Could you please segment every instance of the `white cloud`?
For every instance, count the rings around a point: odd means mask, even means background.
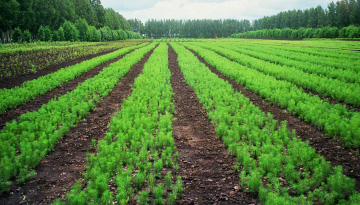
[[[144,9],[150,8],[154,6],[159,0],[117,0],[118,1],[110,0],[101,0],[102,5],[106,8],[112,8],[116,11],[130,11]]]
[[[320,5],[325,8],[332,0],[156,0],[152,1],[148,1],[152,3],[145,4],[137,9],[117,9],[109,4],[109,7],[113,8],[121,14],[127,19],[131,19],[136,18],[142,20],[143,23],[149,19],[225,19],[229,18],[234,19],[247,19],[252,20],[266,16],[274,15],[282,11],[297,9],[306,9]],[[106,0],[101,1],[106,8],[105,4]],[[138,2],[143,2],[143,0],[135,0]],[[129,5],[134,3],[134,1],[130,1]],[[114,5],[120,3],[111,3]]]

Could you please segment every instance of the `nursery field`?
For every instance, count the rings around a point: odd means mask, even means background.
[[[282,40],[210,39],[160,39],[155,41],[137,40],[100,43],[66,43],[8,46],[1,47],[0,62],[0,204],[233,204],[360,204],[360,41],[318,40],[286,41]]]

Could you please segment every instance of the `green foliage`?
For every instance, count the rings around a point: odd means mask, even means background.
[[[165,188],[166,186],[167,190],[170,190],[171,189],[172,181],[172,175],[170,171],[168,171],[165,177]]]
[[[360,27],[356,27],[352,25],[352,26],[347,27],[346,30],[346,37],[349,38],[360,38]]]
[[[86,34],[86,40],[92,42],[96,42],[95,36],[96,34],[95,35],[96,31],[96,28],[93,26],[89,26]]]
[[[51,31],[49,27],[49,26],[44,27],[42,26],[41,25],[38,31],[38,39],[41,41],[50,41],[51,39]]]
[[[352,60],[352,57],[348,55],[344,55],[340,53],[336,53],[333,51],[324,53],[324,51],[318,52],[313,49],[309,50],[303,47],[297,48],[282,47],[276,46],[255,45],[251,43],[238,44],[235,46],[228,43],[222,43],[220,46],[224,48],[230,49],[239,53],[253,57],[268,62],[278,64],[284,67],[293,67],[301,70],[306,73],[322,75],[326,76],[330,79],[336,79],[346,83],[360,83],[360,76],[358,73],[356,68],[360,66],[359,62]]]
[[[170,82],[171,73],[168,67],[168,48],[166,44],[161,44],[154,51],[145,65],[142,73],[134,81],[132,94],[123,103],[120,111],[113,116],[110,122],[109,130],[104,139],[98,142],[98,153],[95,155],[89,155],[87,171],[84,175],[86,180],[85,195],[83,198],[87,203],[93,202],[97,202],[102,198],[106,198],[102,187],[106,187],[112,176],[117,187],[117,194],[116,199],[119,204],[133,203],[135,200],[140,204],[145,204],[150,203],[149,197],[155,200],[151,203],[158,204],[165,204],[167,198],[171,202],[179,195],[175,194],[182,192],[182,184],[179,180],[176,185],[171,186],[172,172],[162,175],[163,167],[168,158],[174,158],[175,152],[174,140],[169,140],[166,136],[172,137],[171,128],[173,116],[172,93]],[[150,46],[138,49],[124,57],[121,61],[126,62],[130,62],[128,69],[142,59],[143,55],[151,49],[155,47],[155,43]],[[157,183],[159,178],[165,181],[166,185]],[[68,201],[72,201],[77,196],[69,196]],[[167,191],[172,192],[172,195],[166,195]],[[105,177],[98,181],[100,175]],[[124,67],[118,65],[119,69],[124,69]],[[95,186],[95,184],[100,184],[100,181],[102,186]],[[144,190],[144,184],[149,188]]]
[[[52,89],[61,85],[61,83],[66,82],[74,78],[84,72],[88,71],[98,65],[109,60],[117,57],[124,54],[133,49],[144,46],[145,44],[140,45],[132,47],[128,47],[115,52],[86,61],[73,66],[68,67],[51,74],[25,83],[20,87],[16,87],[12,89],[0,90],[0,97],[1,100],[0,105],[0,113],[2,113],[6,110],[16,105],[20,105],[28,101],[38,95],[46,92]],[[39,88],[38,84],[45,85],[40,87]]]
[[[151,192],[153,192],[153,191],[155,187],[156,178],[154,174],[150,174],[149,177],[149,181],[148,185]]]
[[[93,26],[89,26],[87,32],[86,37],[87,35],[87,41],[96,42],[100,42],[101,40],[101,32],[99,30],[95,30],[97,29]]]
[[[17,184],[20,184],[21,185],[25,183],[25,181],[26,181],[36,176],[36,174],[35,170],[33,170],[29,172],[25,169],[21,169],[23,170],[20,170],[19,176],[17,180]]]
[[[21,41],[23,37],[21,36],[23,36],[22,32],[18,26],[16,29],[14,29],[12,36],[13,43],[14,42],[21,42]]]
[[[66,41],[77,41],[78,39],[79,32],[75,26],[74,24],[69,21],[65,21],[63,25],[64,35]]]
[[[173,189],[173,194],[176,195],[177,198],[182,198],[183,196],[183,192],[184,188],[183,187],[183,183],[181,177],[182,176],[177,176],[177,180],[175,185]]]
[[[124,31],[123,32],[124,40],[126,40],[130,38],[130,35],[129,37],[128,32]]]
[[[59,38],[59,32],[58,31],[54,31],[52,35],[51,41],[61,41],[59,40],[60,36]]]
[[[341,168],[333,168],[312,148],[307,143],[300,140],[296,137],[296,133],[288,131],[286,121],[280,124],[270,116],[262,112],[240,93],[234,91],[231,85],[213,73],[186,48],[175,43],[169,43],[178,55],[179,66],[184,74],[185,80],[195,91],[199,100],[207,111],[210,118],[217,129],[221,126],[221,137],[231,153],[230,154],[235,156],[242,170],[239,175],[241,186],[251,192],[257,193],[264,204],[302,204],[321,203],[325,204],[346,203],[350,200],[356,199],[358,194],[354,188],[354,180],[344,176]],[[214,52],[185,43],[185,45],[193,50],[207,62],[225,75],[241,83],[246,82],[247,89],[254,89],[257,81],[261,84],[260,94],[269,87],[268,80],[259,78],[260,74],[247,73],[243,75],[239,74],[248,68],[241,67]],[[255,79],[254,83],[247,79]],[[276,85],[278,89],[283,86]],[[272,94],[279,92],[274,90]]]
[[[163,168],[163,161],[164,160],[160,159],[154,163],[154,168],[155,172],[159,177]]]
[[[41,25],[38,31],[38,35],[37,36],[40,41],[45,41],[45,28],[42,26]]]
[[[65,41],[65,36],[63,27],[60,27],[57,32],[58,36],[58,41]]]
[[[248,181],[249,190],[252,192],[256,193],[258,192],[261,185],[261,175],[259,174],[255,171],[253,171],[248,177],[247,181]]]
[[[32,40],[31,34],[29,30],[25,30],[23,34],[23,41],[26,42],[30,43]]]
[[[176,204],[175,203],[175,202],[177,198],[175,194],[171,193],[169,193],[168,196],[167,200],[170,205]]]
[[[249,20],[238,20],[234,19],[216,20],[205,19],[187,20],[173,20],[175,19],[157,20],[152,19],[147,21],[146,21],[144,25],[138,20],[129,20],[131,23],[131,29],[138,34],[144,35],[149,38],[174,38],[178,37],[185,38],[214,38],[215,35],[222,38],[229,37],[231,34],[251,30],[251,24]]]
[[[104,27],[100,29],[101,34],[102,38],[101,36],[101,41],[109,41],[113,40],[112,32],[109,27]]]
[[[245,51],[233,45],[229,44],[226,48],[222,48],[211,46],[207,46],[211,49],[223,54],[245,66],[251,67],[264,73],[275,77],[278,79],[282,79],[302,87],[316,92],[328,97],[332,97],[350,104],[360,105],[360,97],[353,96],[351,93],[355,93],[360,92],[360,88],[356,85],[345,82],[339,82],[339,80],[330,78],[323,76],[314,75],[310,72],[299,71],[299,69],[287,66],[288,59],[282,58],[283,65],[274,65],[271,61],[279,61],[277,57],[275,58],[272,56],[260,54],[258,51]],[[338,62],[335,62],[334,69],[338,69],[340,67],[351,67],[346,65],[346,60],[344,60],[344,65]],[[319,63],[323,60],[318,58],[314,59],[307,59],[315,63]],[[299,54],[294,54],[292,58],[299,59]],[[260,57],[271,62],[265,62],[261,59],[256,59]],[[327,74],[329,70],[327,69],[322,73]],[[344,76],[345,72],[342,72],[340,77]],[[359,81],[356,77],[352,81]],[[316,70],[310,68],[304,69],[308,70]],[[335,89],[341,87],[340,91]],[[331,63],[325,62],[323,64],[329,64]],[[360,77],[355,73],[353,74],[358,77]],[[228,50],[229,46],[232,50]],[[303,55],[304,56],[309,58],[309,56]],[[250,56],[243,55],[245,54],[250,55]]]
[[[110,8],[106,9],[105,10],[105,26],[108,26],[110,29],[115,30],[122,29],[126,30],[130,30],[130,26],[129,24],[124,17],[117,12]]]
[[[149,198],[149,192],[147,191],[140,191],[138,195],[137,196],[137,201],[140,205],[144,205],[148,204]]]
[[[19,25],[15,24],[17,23],[17,18],[19,17],[20,9],[20,4],[15,0],[8,0],[6,1],[2,1],[0,5],[1,17],[0,26],[0,30],[3,32],[5,32],[19,26]]]
[[[94,41],[97,42],[101,42],[102,37],[101,32],[100,30],[96,30],[94,36]]]
[[[84,19],[78,19],[75,23],[75,25],[79,33],[79,40],[82,41],[87,41],[88,37],[87,35],[88,33],[88,26],[89,28],[87,21]]]
[[[0,159],[1,163],[0,172],[0,183],[2,188],[6,189],[9,179],[16,176],[20,184],[34,175],[34,171],[30,171],[38,165],[45,156],[47,152],[52,150],[59,139],[73,126],[90,111],[95,108],[94,101],[100,98],[104,98],[116,84],[121,77],[125,75],[132,65],[129,61],[130,56],[128,60],[120,61],[106,68],[98,75],[84,82],[74,90],[58,98],[52,99],[49,103],[45,104],[36,112],[25,113],[11,123],[7,124],[0,132],[0,138],[2,142],[0,145]],[[76,65],[26,83],[21,87],[17,87],[10,90],[2,90],[0,96],[3,100],[7,96],[13,99],[17,96],[22,100],[29,100],[35,96],[60,85],[64,81],[73,79],[76,76],[104,62],[117,57],[133,49],[145,46],[141,45],[118,50],[112,53],[92,59]],[[94,185],[96,189],[104,190],[104,186],[102,181],[98,181]],[[145,53],[155,45],[151,45],[138,50]],[[9,106],[6,100],[1,102],[1,106]],[[132,60],[133,65],[139,60],[139,56]],[[110,164],[107,168],[110,169],[114,166]],[[39,84],[48,86],[39,87]],[[109,194],[103,191],[100,193]]]
[[[144,173],[140,172],[139,171],[136,175],[135,179],[134,180],[135,184],[138,189],[142,189],[141,188],[146,178],[146,175]]]
[[[124,31],[120,29],[121,30],[117,30],[118,34],[120,40],[126,40],[125,35],[126,37],[126,35],[125,31]]]
[[[95,149],[97,146],[97,140],[96,139],[92,139],[91,142],[90,149]]]
[[[315,29],[311,28],[304,29],[306,28],[292,29],[286,28],[280,29],[274,28],[276,29],[265,29],[245,32],[241,33],[233,34],[230,36],[233,38],[287,38],[291,39],[314,38],[339,38],[337,37],[344,38],[359,38],[360,34],[359,27],[351,26],[345,27],[340,30],[336,27],[331,27],[329,26]]]
[[[298,115],[306,121],[310,122],[324,130],[331,136],[341,137],[346,147],[360,147],[360,135],[358,129],[360,121],[360,115],[352,110],[348,110],[343,106],[326,103],[317,96],[310,95],[297,87],[296,85],[312,90],[330,97],[341,99],[351,104],[358,105],[360,102],[360,97],[355,96],[353,93],[357,93],[359,88],[356,84],[345,83],[340,81],[306,73],[290,67],[281,66],[239,53],[240,52],[247,52],[240,49],[235,49],[237,52],[225,48],[221,48],[214,45],[203,46],[220,53],[235,61],[232,61],[219,55],[214,52],[189,44],[185,44],[190,48],[195,50],[213,66],[239,83],[244,85],[246,84],[248,89],[258,92],[261,96]],[[257,76],[250,78],[247,76]],[[232,49],[235,46],[231,45]],[[282,79],[281,81],[276,79]]]
[[[120,38],[117,31],[115,30],[110,31],[112,32],[112,40],[115,41],[120,40]]]
[[[351,179],[346,177],[344,177],[342,169],[343,168],[338,166],[334,168],[334,172],[327,180],[327,185],[329,185],[324,187],[328,187],[330,193],[332,193],[335,197],[334,201],[335,200],[345,199],[348,198],[355,193],[356,193],[355,186],[355,179]]]
[[[43,31],[44,31],[44,37],[43,41],[50,41],[51,39],[52,32],[51,31],[49,26],[46,26]]]
[[[163,204],[165,203],[165,199],[164,201],[163,196],[166,192],[165,188],[164,190],[164,185],[162,184],[157,184],[157,185],[154,189],[153,193],[155,197],[154,204]]]

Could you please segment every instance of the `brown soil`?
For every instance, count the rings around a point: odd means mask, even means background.
[[[202,106],[198,100],[195,93],[185,82],[177,61],[177,55],[171,47],[169,49],[169,66],[172,73],[171,82],[174,92],[175,108],[176,112],[175,116],[177,119],[173,124],[173,133],[175,140],[175,144],[179,153],[179,173],[182,177],[184,185],[184,198],[177,201],[177,204],[257,204],[258,200],[249,193],[243,191],[239,185],[239,180],[238,173],[234,172],[235,159],[229,155],[221,140],[216,137],[215,129]]]
[[[15,77],[3,79],[0,80],[0,89],[6,88],[9,89],[16,87],[14,86],[19,86],[23,83],[27,81],[36,79],[40,77],[57,71],[61,69],[62,68],[74,65],[93,58],[96,57],[112,52],[117,49],[115,49],[107,51],[96,54],[90,55],[83,57],[78,58],[74,60],[67,61],[59,64],[50,66],[41,70],[34,74],[27,74]],[[45,60],[48,57],[44,57]]]
[[[111,118],[118,108],[120,108],[124,98],[130,95],[132,91],[131,87],[136,77],[142,72],[143,66],[153,52],[153,49],[139,62],[121,79],[113,90],[103,101],[96,105],[96,109],[92,112],[75,127],[70,130],[64,137],[60,139],[53,152],[50,152],[36,169],[37,176],[26,183],[22,186],[13,185],[9,193],[5,194],[0,199],[0,204],[50,204],[57,198],[65,199],[65,194],[71,190],[71,186],[78,180],[82,180],[82,174],[85,170],[87,164],[86,157],[86,153],[95,151],[90,149],[92,140],[101,140],[105,135]]]
[[[38,110],[42,105],[47,103],[56,96],[60,96],[65,94],[75,89],[78,85],[80,83],[99,74],[104,68],[108,66],[112,63],[117,61],[124,57],[126,54],[119,57],[104,63],[94,68],[87,72],[83,73],[79,76],[74,79],[63,84],[61,86],[49,91],[43,95],[38,95],[35,99],[28,102],[22,105],[17,106],[7,111],[0,115],[0,130],[5,126],[6,122],[10,122],[26,112],[30,112]]]
[[[305,141],[308,140],[311,147],[315,149],[317,153],[321,155],[334,166],[341,165],[344,170],[344,174],[356,180],[356,189],[360,191],[360,158],[359,154],[356,154],[356,150],[352,149],[344,148],[339,142],[332,138],[325,136],[325,132],[320,130],[314,126],[302,120],[297,116],[290,114],[276,105],[251,91],[246,89],[246,87],[241,85],[235,81],[225,76],[217,70],[205,62],[205,60],[192,51],[198,58],[202,62],[214,73],[218,75],[221,78],[229,82],[235,90],[241,92],[245,97],[249,98],[252,103],[266,113],[271,113],[277,121],[282,121],[287,120],[289,129],[296,129],[297,137]]]

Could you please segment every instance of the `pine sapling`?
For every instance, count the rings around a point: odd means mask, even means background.
[[[136,196],[137,200],[137,201],[140,205],[144,205],[148,204],[149,192],[150,191],[140,191],[138,195]]]
[[[170,171],[168,171],[165,177],[165,185],[167,190],[170,190],[171,189],[172,181],[172,175]]]
[[[164,201],[163,196],[166,192],[165,188],[164,190],[164,185],[162,184],[157,184],[157,185],[154,189],[155,200],[154,201],[155,204],[163,204],[165,203],[165,199]]]

